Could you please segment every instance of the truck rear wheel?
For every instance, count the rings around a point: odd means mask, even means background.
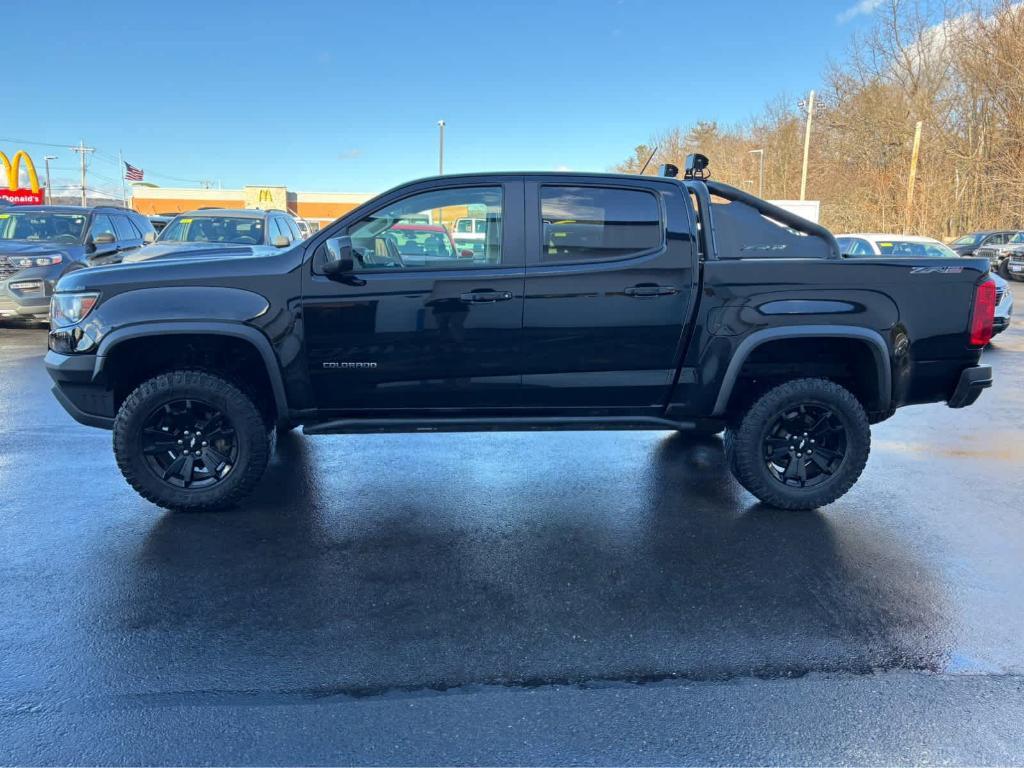
[[[183,511],[206,511],[230,506],[245,496],[261,478],[269,459],[271,442],[264,419],[253,401],[232,383],[212,374],[191,370],[180,370],[161,374],[142,383],[126,398],[115,419],[113,433],[114,453],[125,480],[144,498],[164,508]]]
[[[742,486],[764,503],[788,510],[810,510],[829,504],[844,495],[858,479],[866,463],[870,449],[870,429],[867,415],[858,400],[844,387],[825,379],[807,378],[790,381],[775,387],[760,397],[743,416],[738,426],[726,431],[725,448],[731,471]]]

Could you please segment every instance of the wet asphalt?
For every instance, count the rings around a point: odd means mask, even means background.
[[[43,367],[44,331],[0,328],[0,764],[223,764],[227,763],[492,764],[1024,763],[1024,322],[998,338],[984,359],[995,367],[996,383],[973,408],[909,407],[875,429],[871,459],[858,485],[842,500],[816,513],[784,513],[760,505],[731,479],[718,440],[652,432],[282,437],[266,477],[246,506],[222,514],[168,514],[136,496],[121,479],[111,454],[109,433],[78,426],[55,403]],[[1017,305],[1024,310],[1024,284],[1017,284]]]

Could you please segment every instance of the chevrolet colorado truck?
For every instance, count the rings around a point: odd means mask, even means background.
[[[992,381],[991,368],[978,362],[992,332],[995,291],[986,258],[843,258],[828,230],[706,176],[706,157],[689,157],[683,178],[670,166],[659,176],[565,173],[511,173],[441,176],[401,185],[371,200],[310,237],[276,253],[226,258],[189,257],[87,269],[63,277],[52,299],[47,365],[59,403],[81,424],[112,430],[114,455],[127,481],[146,499],[169,509],[204,510],[234,504],[254,488],[266,468],[276,430],[302,425],[305,434],[447,431],[620,429],[722,431],[731,469],[740,484],[768,505],[811,510],[835,501],[855,483],[869,458],[870,424],[887,419],[902,405],[941,401],[956,409],[971,404]],[[471,214],[486,221],[481,259],[418,259],[398,247],[404,222],[426,220],[448,229]]]

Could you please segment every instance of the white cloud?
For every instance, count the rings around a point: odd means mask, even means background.
[[[837,23],[844,24],[861,15],[869,15],[882,4],[885,0],[860,0],[842,12],[837,17]]]
[[[572,170],[569,166],[565,165],[559,165],[554,168],[554,171],[559,172],[568,172]]]

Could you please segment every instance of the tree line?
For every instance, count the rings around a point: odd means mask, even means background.
[[[977,229],[1011,227],[1024,228],[1024,4],[1007,0],[982,3],[978,0],[885,0],[867,31],[854,36],[843,59],[828,66],[814,104],[807,176],[807,199],[821,200],[821,222],[835,231],[899,231],[947,238]],[[777,96],[746,124],[732,127],[706,121],[665,131],[639,146],[616,170],[635,174],[654,152],[646,173],[654,173],[661,162],[682,167],[686,154],[697,151],[711,158],[713,177],[757,194],[761,183],[759,150],[763,150],[763,195],[771,200],[799,198],[808,107],[806,97]],[[920,150],[911,205],[907,193],[916,123],[921,122]]]

